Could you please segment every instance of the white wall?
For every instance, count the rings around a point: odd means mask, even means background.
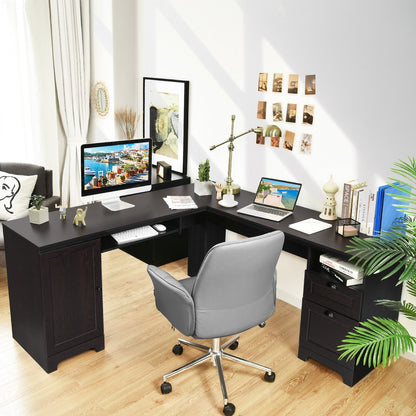
[[[210,152],[209,147],[229,137],[231,115],[236,114],[235,134],[265,124],[256,119],[257,100],[292,102],[315,105],[314,125],[308,130],[298,122],[295,129],[296,133],[309,132],[313,134],[312,152],[309,156],[279,148],[256,145],[254,135],[245,136],[235,143],[232,178],[244,188],[254,192],[260,175],[296,180],[303,183],[299,204],[320,211],[323,199],[322,187],[332,173],[341,190],[344,181],[360,178],[375,188],[386,181],[394,162],[414,155],[413,103],[416,92],[414,77],[416,70],[415,26],[416,4],[413,0],[340,0],[333,2],[326,0],[265,0],[261,1],[238,0],[127,0],[113,3],[114,25],[114,60],[115,96],[118,104],[135,105],[142,112],[142,80],[143,76],[190,80],[188,175],[196,177],[198,164],[208,157],[211,162],[212,180],[223,181],[227,174],[227,149],[223,147]],[[259,72],[299,74],[301,82],[306,74],[316,74],[317,95],[313,97],[282,95],[282,100],[256,90]],[[299,307],[302,291],[304,261],[287,255],[282,257],[279,294],[286,300]],[[291,126],[286,123],[277,123],[283,132]],[[337,193],[338,206],[341,192]],[[267,123],[273,122],[269,114]],[[293,274],[293,267],[300,271]],[[112,3],[106,0],[99,4]]]
[[[234,155],[233,178],[246,189],[254,190],[260,175],[291,179],[304,183],[299,204],[321,210],[323,197],[322,186],[332,173],[340,188],[343,182],[357,177],[377,186],[385,180],[393,163],[412,154],[413,125],[413,101],[416,91],[413,75],[416,69],[416,26],[413,21],[416,13],[416,3],[411,0],[387,1],[374,0],[360,1],[294,0],[233,1],[139,0],[137,10],[139,78],[146,76],[190,80],[189,141],[189,174],[195,178],[198,163],[207,157],[211,159],[213,179],[222,181],[226,176],[227,152],[225,147],[210,152],[208,147],[228,137],[230,129],[230,115],[236,114],[236,134],[260,124],[256,118],[257,102],[262,95],[257,91],[258,72],[276,72],[305,74],[317,74],[317,88],[312,154],[307,156],[294,152],[256,145],[254,135],[239,139]],[[283,131],[288,127],[286,123],[279,123]],[[306,97],[298,97],[300,103]]]

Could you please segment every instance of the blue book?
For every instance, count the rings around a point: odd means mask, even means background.
[[[397,188],[391,186],[385,189],[381,217],[380,233],[383,233],[383,231],[389,231],[393,225],[403,222],[403,220],[406,216],[404,212],[400,211],[397,205],[407,205],[409,204],[404,202],[396,199],[395,196],[400,195],[405,195],[406,193],[403,189],[410,190],[409,186],[403,185],[400,186],[401,189]]]
[[[383,185],[378,188],[376,205],[374,221],[374,236],[379,235],[381,230],[381,217],[383,205],[384,197],[384,193],[387,188],[392,187],[389,185]]]

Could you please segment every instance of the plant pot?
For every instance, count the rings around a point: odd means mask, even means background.
[[[212,193],[212,182],[210,181],[206,181],[202,182],[197,179],[196,179],[194,183],[194,191],[197,195],[202,196],[207,195],[211,195]]]
[[[47,207],[42,206],[38,211],[35,207],[31,207],[29,210],[29,217],[30,223],[35,224],[41,224],[49,221],[49,211]]]

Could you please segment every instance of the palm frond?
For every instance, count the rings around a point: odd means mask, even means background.
[[[416,260],[416,254],[409,250],[409,242],[405,235],[397,231],[391,231],[382,236],[374,237],[363,239],[354,237],[348,246],[346,252],[352,255],[350,260],[361,266],[366,275],[374,274],[387,271],[385,278],[389,277],[403,268],[407,266],[411,267]]]
[[[404,193],[404,195],[396,195],[394,198],[404,203],[406,205],[400,205],[400,211],[406,212],[410,215],[415,216],[416,214],[416,208],[415,204],[416,196],[415,189],[416,191],[416,161],[414,157],[410,158],[409,156],[408,162],[400,161],[394,164],[395,168],[391,168],[392,172],[400,176],[401,179],[388,178],[392,181],[401,183],[399,185],[391,184],[393,187],[400,188]]]
[[[400,302],[401,301],[395,301],[384,299],[380,300],[377,300],[376,303],[378,305],[384,306],[401,313],[409,319],[412,320],[416,320],[416,306],[409,302],[404,301]]]
[[[394,167],[390,170],[394,173],[398,175],[402,178],[405,178],[411,182],[411,183],[416,184],[416,162],[415,157],[409,157],[407,162],[401,160],[395,163],[394,162]]]
[[[415,278],[411,280],[408,281],[406,285],[408,293],[412,296],[416,297],[416,275]]]
[[[346,252],[352,255],[349,261],[353,261],[363,269],[366,275],[374,274],[382,272],[387,272],[383,278],[387,278],[398,272],[400,273],[398,284],[416,278],[416,226],[414,221],[408,219],[402,224],[395,225],[389,230],[378,236],[365,238],[354,237],[348,246]]]
[[[363,322],[347,334],[338,349],[342,353],[339,358],[349,360],[356,358],[356,364],[362,361],[363,365],[376,367],[382,364],[383,368],[395,361],[402,354],[408,351],[413,351],[416,338],[412,337],[403,325],[396,321],[385,318],[375,317]]]
[[[360,266],[366,275],[382,273],[382,279],[397,275],[399,275],[397,285],[405,282],[410,295],[416,296],[416,159],[409,157],[408,161],[399,161],[392,170],[393,173],[402,177],[402,179],[389,178],[390,185],[402,191],[399,195],[391,195],[399,202],[395,205],[404,215],[390,230],[378,236],[362,239],[356,237],[351,240],[346,252],[352,255],[350,259]],[[337,350],[342,353],[339,358],[349,360],[356,358],[356,364],[362,361],[363,365],[377,367],[380,363],[384,367],[390,364],[407,351],[413,351],[416,338],[410,335],[402,324],[392,319],[373,317],[361,323],[345,336]],[[379,300],[376,304],[385,306],[401,313],[409,319],[416,320],[416,306],[406,301]]]

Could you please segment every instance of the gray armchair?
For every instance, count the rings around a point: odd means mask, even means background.
[[[180,355],[183,350],[182,344],[206,351],[204,355],[173,371],[164,375],[161,390],[163,394],[170,393],[173,388],[167,379],[205,361],[212,359],[217,369],[224,401],[223,413],[228,416],[234,414],[235,406],[228,399],[222,368],[222,359],[227,359],[265,371],[264,380],[273,382],[276,374],[269,368],[243,359],[224,351],[228,347],[233,350],[238,347],[239,336],[235,336],[220,346],[220,338],[230,336],[249,329],[257,325],[263,326],[265,321],[274,313],[276,302],[276,265],[283,246],[284,235],[280,230],[259,236],[237,241],[221,243],[213,247],[207,254],[196,277],[189,278],[178,281],[168,273],[157,267],[149,265],[148,272],[153,282],[156,307],[182,334],[198,339],[212,339],[211,347],[180,339],[173,349],[174,353]]]
[[[61,200],[59,196],[53,196],[53,171],[45,169],[43,166],[33,164],[25,163],[0,162],[0,171],[18,175],[37,175],[38,177],[33,193],[35,195],[43,195],[46,199],[44,200],[42,205],[48,207],[50,211],[56,210],[55,204],[59,205]]]

